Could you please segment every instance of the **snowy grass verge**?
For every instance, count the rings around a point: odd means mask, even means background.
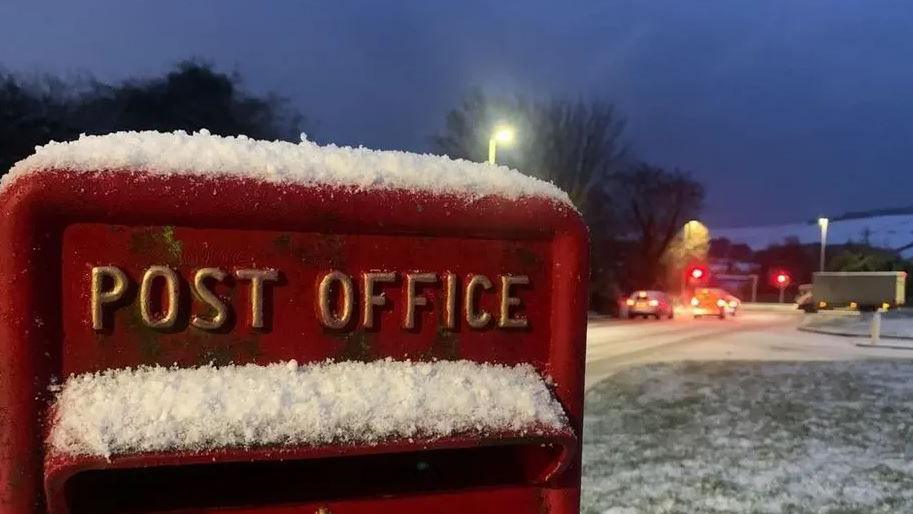
[[[156,367],[113,370],[70,377],[58,392],[49,444],[59,453],[110,457],[117,454],[170,450],[198,451],[227,447],[374,443],[392,438],[437,438],[463,433],[510,432],[533,433],[566,427],[564,412],[539,374],[529,364],[510,367],[462,361],[404,362],[389,360],[370,362],[326,362],[300,366],[294,361],[263,366],[253,365],[185,369]]]
[[[583,513],[687,512],[698,513],[763,512],[912,512],[913,504],[913,361],[853,361],[849,362],[762,363],[707,362],[654,365],[630,369],[609,378],[588,392],[584,436],[584,476]]]

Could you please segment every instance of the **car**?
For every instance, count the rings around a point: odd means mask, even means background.
[[[733,316],[737,315],[741,305],[741,300],[734,295],[722,289],[723,297],[727,304],[728,313]]]
[[[669,295],[662,291],[650,290],[640,290],[633,293],[626,299],[627,315],[628,318],[633,318],[639,316],[646,318],[651,316],[660,319],[664,318],[671,319],[674,317],[674,308],[672,300]]]
[[[741,302],[738,298],[724,290],[719,288],[699,288],[695,290],[690,302],[693,316],[697,318],[705,316],[714,316],[724,319],[728,316],[735,316],[738,312]]]

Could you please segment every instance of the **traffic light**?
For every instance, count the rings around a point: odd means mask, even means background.
[[[709,279],[709,273],[707,267],[703,265],[696,265],[689,268],[686,275],[689,285],[694,286],[703,286],[707,284]]]
[[[784,288],[788,287],[791,283],[791,277],[789,273],[785,271],[781,270],[777,270],[771,274],[771,284],[775,287],[780,288]]]
[[[787,271],[781,270],[775,270],[771,273],[770,278],[771,284],[779,290],[779,303],[784,303],[785,292],[786,288],[791,284],[791,276]]]

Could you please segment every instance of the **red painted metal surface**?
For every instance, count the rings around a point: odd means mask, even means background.
[[[62,375],[154,363],[176,363],[181,366],[251,362],[266,363],[292,359],[304,362],[332,359],[374,360],[385,357],[419,360],[464,358],[477,361],[513,364],[522,362],[547,363],[549,339],[540,335],[548,332],[551,296],[550,244],[546,241],[477,240],[469,244],[460,237],[401,236],[279,231],[248,231],[200,229],[181,227],[132,227],[102,224],[75,224],[64,230],[62,253],[63,323]],[[193,300],[189,291],[180,296],[183,313],[173,331],[161,332],[144,327],[137,318],[136,299],[114,311],[109,330],[98,334],[92,330],[88,281],[93,265],[118,265],[131,279],[134,293],[145,269],[153,265],[166,264],[178,272],[186,286],[197,269],[214,266],[230,272],[238,268],[280,269],[280,280],[264,294],[270,300],[265,318],[266,330],[250,328],[250,284],[237,280],[225,281],[213,289],[231,302],[233,321],[216,333],[188,327],[189,314],[206,314],[206,305]],[[511,289],[522,301],[530,330],[472,330],[459,324],[453,332],[441,328],[443,287],[439,284],[422,285],[421,291],[430,303],[417,309],[417,326],[409,331],[401,328],[405,305],[402,273],[410,271],[455,272],[461,285],[473,274],[484,274],[494,280],[503,272],[530,276],[531,286]],[[323,329],[315,313],[317,283],[330,268],[349,272],[358,291],[359,272],[377,270],[400,272],[398,282],[376,288],[386,296],[388,305],[377,309],[377,328],[364,330],[356,318],[348,330]],[[498,312],[498,292],[494,290],[480,295],[480,307],[491,313]],[[359,308],[364,300],[362,293],[356,295]]]
[[[323,506],[334,512],[577,512],[579,494],[587,271],[586,230],[575,211],[544,200],[510,201],[492,197],[469,202],[457,197],[400,191],[373,192],[270,184],[253,181],[63,171],[39,174],[17,182],[0,196],[0,272],[5,285],[0,297],[0,514],[66,512],[76,489],[126,484],[140,490],[145,483],[205,483],[217,476],[225,485],[262,467],[263,476],[300,477],[300,485],[225,503],[207,497],[182,507],[179,492],[168,512],[314,512]],[[389,441],[380,446],[242,450],[227,450],[194,455],[168,454],[124,456],[109,461],[55,456],[44,449],[51,398],[47,385],[70,374],[140,364],[263,363],[292,358],[305,362],[328,358],[369,360],[387,357],[418,360],[461,358],[484,362],[529,363],[554,379],[554,391],[569,417],[570,431],[529,439],[514,433],[480,439],[469,434],[439,441]],[[391,304],[380,310],[378,328],[332,331],[319,326],[314,309],[317,278],[333,268],[356,277],[365,270],[454,272],[463,283],[471,274],[527,274],[533,284],[515,289],[530,328],[473,330],[461,323],[452,333],[441,329],[441,286],[421,286],[430,305],[418,309],[418,326],[403,330],[402,280],[383,290]],[[265,328],[251,329],[247,311],[249,287],[230,281],[216,291],[230,301],[235,320],[216,334],[186,326],[186,317],[202,308],[188,297],[177,328],[162,334],[137,323],[135,302],[118,307],[107,330],[92,331],[89,309],[89,274],[92,266],[115,264],[131,276],[134,291],[142,270],[152,264],[168,265],[186,280],[202,266],[281,269],[281,280],[270,290]],[[324,484],[328,497],[298,495],[334,467],[371,474]],[[408,470],[427,461],[450,471],[423,485]],[[106,506],[112,512],[156,512],[152,506]],[[481,307],[496,313],[497,293],[482,294]],[[282,479],[262,483],[265,491]]]

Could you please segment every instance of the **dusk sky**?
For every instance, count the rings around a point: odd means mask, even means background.
[[[473,86],[497,93],[519,93],[532,98],[604,99],[615,103],[628,119],[627,141],[640,158],[657,164],[689,170],[708,188],[705,216],[711,227],[793,221],[856,210],[913,205],[913,5],[908,1],[789,0],[510,2],[305,2],[179,1],[129,2],[111,0],[58,3],[8,1],[0,5],[0,66],[14,73],[92,74],[105,82],[161,74],[182,59],[197,57],[224,71],[239,71],[251,92],[285,95],[308,120],[322,142],[428,152],[430,135],[441,129],[445,115]]]

